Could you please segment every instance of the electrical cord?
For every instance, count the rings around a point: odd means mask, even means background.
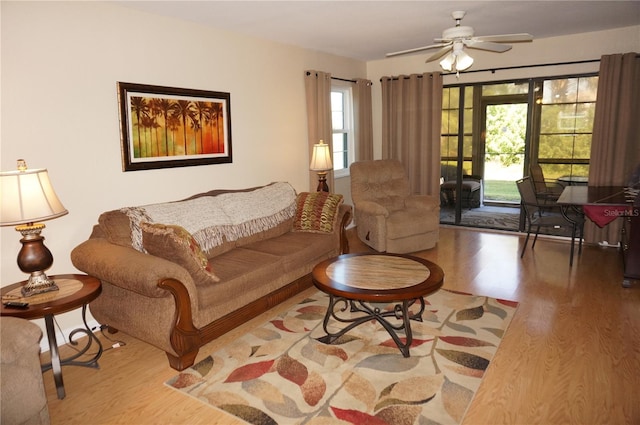
[[[126,346],[125,342],[120,340],[116,340],[109,337],[105,334],[104,330],[108,328],[108,325],[101,325],[100,327],[100,331],[103,337],[109,341],[113,343],[111,347],[107,347],[103,349],[103,351],[107,351],[109,350]]]
[[[122,347],[126,346],[126,342],[119,340],[115,340],[109,337],[105,334],[104,330],[109,327],[106,325],[100,325],[99,329],[103,337],[107,340],[112,343],[111,346],[105,347],[103,345],[103,352],[113,349]],[[77,352],[81,351],[76,347],[77,343],[76,341],[72,341],[67,339],[54,315],[53,320],[65,344]],[[98,327],[93,327],[90,331],[85,329],[79,328],[87,332],[93,333]],[[97,355],[97,351],[94,353],[84,353],[90,355]],[[87,337],[91,337],[88,334]]]

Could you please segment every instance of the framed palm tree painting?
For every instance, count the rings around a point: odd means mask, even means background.
[[[232,163],[230,100],[230,93],[118,82],[118,94],[121,128],[123,171],[127,171],[226,163]]]

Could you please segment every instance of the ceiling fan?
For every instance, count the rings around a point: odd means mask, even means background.
[[[529,42],[533,40],[533,35],[526,33],[481,36],[474,36],[474,31],[472,27],[466,26],[461,26],[461,21],[467,13],[464,11],[453,11],[452,16],[456,23],[455,27],[449,28],[443,31],[442,37],[434,40],[437,44],[430,45],[386,54],[386,57],[392,57],[421,51],[436,48],[440,49],[426,60],[426,62],[434,61],[446,55],[446,56],[440,63],[441,67],[446,71],[452,71],[455,63],[455,71],[462,71],[468,69],[473,63],[473,59],[464,50],[465,46],[472,49],[478,49],[501,53],[510,50],[512,46],[504,43],[519,42]]]

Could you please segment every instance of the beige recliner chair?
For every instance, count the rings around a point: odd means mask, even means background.
[[[49,424],[50,420],[40,361],[40,347],[39,342],[42,336],[41,328],[27,320],[13,317],[1,317],[0,322],[0,371],[1,377],[0,424],[32,425]]]
[[[379,252],[400,253],[408,253],[433,248],[437,243],[439,232],[439,197],[422,195],[412,195],[404,168],[398,160],[373,160],[356,162],[350,166],[352,200],[354,205],[354,215],[358,237],[366,244]]]

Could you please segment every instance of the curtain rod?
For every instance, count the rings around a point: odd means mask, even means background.
[[[589,60],[575,61],[565,62],[561,62],[542,64],[523,65],[517,66],[503,67],[466,71],[462,72],[466,74],[470,73],[483,72],[488,72],[495,73],[496,71],[505,70],[519,69],[539,67],[554,66],[568,65],[588,63],[599,62],[601,59],[593,59]],[[456,72],[449,73],[443,73],[442,76],[455,75],[458,73]],[[397,80],[399,77],[393,77],[392,80]],[[422,78],[421,73],[417,78]],[[382,81],[382,78],[379,80]]]
[[[532,68],[538,67],[555,66],[569,65],[589,63],[600,62],[600,59],[592,59],[590,60],[575,61],[565,62],[561,62],[542,64],[537,64],[516,66],[502,67],[485,69],[466,71],[462,71],[465,73],[488,72],[494,73],[497,71],[517,69]],[[452,72],[448,73],[442,74],[443,76],[452,75],[456,75],[458,72]]]
[[[525,68],[541,67],[550,66],[555,66],[568,65],[589,63],[600,62],[602,59],[592,59],[590,60],[574,61],[564,62],[560,62],[544,64],[538,64],[518,66],[504,67],[485,69],[481,70],[477,70],[465,71],[465,73],[483,72],[490,71],[492,74],[499,70],[507,70]],[[458,73],[450,72],[452,73],[442,74],[443,75],[455,75]],[[640,58],[640,54],[636,54],[636,58]]]
[[[331,76],[330,78],[334,80],[337,80],[347,82],[356,83],[356,81],[351,79],[347,79],[336,77]],[[311,75],[311,72],[307,71],[306,74],[307,76]],[[317,77],[317,72],[316,75]]]
[[[331,79],[336,80],[347,82],[356,83],[356,81],[351,79],[346,79],[332,76]]]

